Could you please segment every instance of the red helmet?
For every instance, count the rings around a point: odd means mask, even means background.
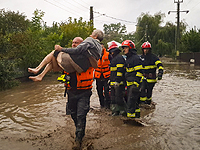
[[[130,40],[127,40],[123,41],[121,45],[122,47],[122,48],[126,46],[127,46],[131,49],[134,49],[135,48],[135,44]]]
[[[144,42],[141,47],[143,48],[141,49],[151,49],[151,44],[147,41],[148,42]]]
[[[113,48],[118,48],[118,46],[115,42],[111,42],[110,46],[109,44],[108,46],[108,50],[109,50]]]

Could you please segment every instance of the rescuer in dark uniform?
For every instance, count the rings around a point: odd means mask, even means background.
[[[143,68],[142,66],[142,62],[141,58],[137,55],[137,51],[135,48],[135,44],[130,40],[125,40],[121,45],[124,51],[124,53],[127,57],[126,58],[126,69],[125,76],[127,88],[127,117],[132,118],[140,118],[139,100],[140,96],[140,86],[142,82],[143,76],[142,72]]]
[[[124,92],[125,90],[125,79],[124,75],[125,71],[125,61],[124,57],[120,54],[121,50],[119,49],[117,44],[114,42],[113,41],[109,47],[109,52],[112,57],[112,59],[110,65],[110,70],[111,72],[110,77],[111,95],[111,104],[112,116],[120,115],[124,115],[126,113],[125,110]]]
[[[144,42],[141,47],[142,47],[142,49],[143,55],[141,57],[143,61],[144,74],[143,74],[146,79],[146,88],[141,91],[140,101],[141,105],[142,103],[150,105],[152,102],[152,92],[156,82],[158,81],[156,80],[160,80],[162,79],[163,71],[163,67],[162,63],[156,55],[152,54],[152,50],[151,45],[148,41],[146,42]],[[157,70],[158,68],[158,73],[156,72]]]

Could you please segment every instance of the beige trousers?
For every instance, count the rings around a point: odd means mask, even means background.
[[[57,61],[59,66],[65,71],[68,73],[76,72],[80,73],[83,72],[82,68],[77,65],[72,59],[69,54],[62,52],[60,52],[57,57]]]

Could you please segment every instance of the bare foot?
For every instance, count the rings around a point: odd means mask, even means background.
[[[38,76],[30,76],[29,79],[31,79],[35,82],[40,81],[42,81],[42,78]]]
[[[40,71],[39,70],[35,68],[28,68],[28,72],[36,74]]]

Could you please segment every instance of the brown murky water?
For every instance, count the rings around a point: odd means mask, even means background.
[[[111,117],[108,112],[99,109],[99,103],[95,88],[93,90],[93,94],[91,98],[91,107],[93,108],[89,113],[87,118],[86,139],[93,140],[93,149],[122,149],[126,150],[133,149],[162,149],[171,150],[184,149],[189,150],[191,149],[198,150],[200,146],[200,66],[195,66],[187,64],[167,63],[169,64],[164,64],[165,73],[162,80],[157,83],[153,92],[153,101],[157,103],[155,110],[142,110],[142,114],[147,122],[150,125],[146,127],[139,127],[124,123],[120,117]],[[73,123],[69,116],[65,116],[65,106],[66,98],[63,98],[63,94],[64,90],[63,85],[59,83],[55,80],[58,75],[46,76],[43,81],[38,83],[30,82],[22,83],[20,86],[10,90],[0,92],[0,145],[0,150],[11,149],[21,149],[21,147],[27,147],[27,143],[19,143],[12,139],[13,136],[19,139],[26,137],[33,134],[38,135],[51,131],[55,131],[58,127],[65,128],[67,123],[70,134],[74,133]],[[43,149],[63,149],[65,148],[55,147],[49,146]],[[100,129],[106,127],[112,126],[114,128],[105,128],[103,132],[100,133]],[[32,146],[27,149],[38,149],[37,145],[34,147],[32,142]],[[98,120],[98,118],[104,119],[104,122]],[[12,146],[13,141],[17,142]],[[64,149],[70,149],[69,147]]]

